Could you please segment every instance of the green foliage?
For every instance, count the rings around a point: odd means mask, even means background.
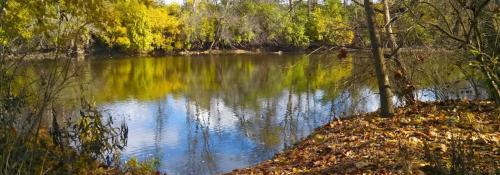
[[[137,175],[143,175],[152,174],[156,173],[156,168],[159,164],[159,160],[157,159],[152,159],[141,162],[140,162],[135,158],[131,158],[126,162],[124,168],[126,173],[127,172],[128,174]]]
[[[148,53],[154,51],[177,51],[187,49],[207,49],[212,47],[225,48],[245,48],[269,46],[305,48],[312,44],[343,45],[349,44],[353,36],[349,25],[345,21],[346,15],[339,0],[330,0],[323,4],[316,4],[311,14],[304,2],[296,2],[294,11],[289,11],[286,5],[275,1],[261,0],[236,1],[217,3],[209,1],[188,1],[182,6],[175,4],[164,4],[160,2],[139,0],[98,1],[94,2],[82,0],[44,1],[10,0],[4,14],[1,18],[2,24],[0,28],[0,44],[6,45],[14,40],[32,44],[35,49],[52,49],[63,46],[69,49],[82,48],[89,48],[93,40],[97,39],[105,43],[108,48],[135,53]]]
[[[219,4],[215,4],[203,1],[195,4],[188,2],[183,13],[183,18],[185,35],[186,40],[192,48],[201,49],[205,49],[213,45],[224,47],[240,47],[244,48],[253,47],[260,47],[267,45],[285,47],[295,47],[302,48],[307,47],[313,42],[321,42],[320,44],[342,45],[347,44],[352,40],[352,33],[346,23],[344,23],[344,14],[340,10],[340,2],[336,1],[330,1],[325,5],[318,5],[318,12],[314,18],[310,17],[306,7],[301,3],[297,5],[296,9],[292,12],[288,11],[285,5],[274,1],[256,0],[250,0],[248,1],[237,1],[227,4],[223,3]],[[311,24],[318,24],[311,28]],[[323,18],[325,14],[329,18]],[[311,38],[317,38],[313,41]]]
[[[183,27],[185,41],[187,49],[193,48],[197,49],[202,48],[209,43],[213,42],[215,40],[216,26],[216,20],[214,14],[214,6],[205,1],[203,1],[196,4],[196,9],[193,4],[188,2],[186,8],[190,10],[184,10],[181,17],[184,28]]]
[[[31,39],[33,32],[29,27],[30,20],[34,13],[29,9],[23,6],[27,5],[16,1],[8,1],[8,10],[4,15],[1,21],[2,24],[0,28],[0,44],[6,45],[13,40],[17,38],[24,40]],[[11,11],[15,11],[17,13],[12,13]]]
[[[57,110],[60,92],[71,84],[70,80],[78,74],[78,66],[72,64],[71,60],[58,60],[51,62],[55,67],[49,71],[20,70],[22,66],[18,62],[7,59],[5,53],[28,52],[39,49],[55,49],[58,54],[71,54],[73,48],[88,41],[91,33],[97,32],[105,18],[109,6],[112,2],[108,1],[67,0],[51,1],[9,0],[5,8],[1,7],[0,20],[0,83],[0,128],[0,174],[124,174],[119,168],[118,154],[125,145],[127,136],[127,128],[124,124],[116,128],[112,120],[107,118],[92,106],[87,104],[82,104],[79,115],[66,114]],[[70,117],[76,117],[73,121]]]
[[[181,35],[180,20],[176,13],[179,12],[180,7],[176,5],[165,6],[161,5],[154,5],[148,6],[140,1],[136,0],[132,0],[130,1],[122,1],[112,5],[110,14],[108,20],[108,25],[103,26],[104,29],[100,36],[108,44],[112,47],[117,47],[124,50],[143,53],[155,50],[163,50],[168,51],[177,50],[183,48],[183,43],[179,40]]]
[[[102,1],[70,0],[52,1],[8,0],[0,20],[1,21],[0,30],[0,43],[3,46],[17,47],[21,49],[39,50],[44,49],[53,49],[57,48],[64,49],[68,49],[85,45],[90,39],[90,33],[94,31],[102,23],[100,23],[107,12],[106,4],[111,2],[106,0]],[[25,51],[19,49],[15,51]]]
[[[261,31],[261,35],[259,39],[270,42],[275,41],[280,37],[282,32],[285,25],[283,22],[288,15],[282,10],[279,4],[273,3],[257,3],[250,1],[246,1],[245,5],[248,11],[246,14],[250,14],[252,17],[252,19],[258,21],[258,25],[260,26],[260,29],[256,29],[255,33]]]
[[[62,87],[68,86],[68,79],[53,82],[43,79],[51,76],[55,78],[62,73],[60,70],[67,70],[68,67],[52,69],[54,74],[42,74],[40,79],[19,81],[18,77],[37,77],[25,71],[16,71],[15,65],[8,66],[2,57],[0,64],[0,120],[0,174],[125,174],[129,172],[141,172],[138,174],[154,174],[155,170],[148,161],[143,163],[136,162],[134,166],[122,170],[119,155],[126,144],[128,130],[126,125],[114,125],[112,118],[106,118],[104,114],[93,106],[83,100],[79,115],[66,114],[56,109],[59,99],[55,96],[47,97],[39,94],[59,94]],[[20,88],[18,82],[30,88]]]
[[[100,112],[89,106],[81,111],[81,116],[78,118],[79,122],[66,126],[57,121],[58,116],[54,109],[52,109],[52,116],[47,116],[31,112],[27,113],[26,111],[39,111],[49,108],[42,104],[54,103],[56,100],[52,98],[43,98],[47,103],[40,102],[41,99],[30,99],[29,96],[33,95],[29,91],[13,92],[13,86],[15,79],[11,77],[17,74],[6,73],[8,69],[0,69],[0,78],[3,82],[0,88],[0,162],[1,168],[0,174],[37,174],[41,172],[51,174],[87,174],[91,172],[94,174],[105,174],[109,161],[116,161],[120,160],[116,156],[126,143],[125,141],[127,133],[126,126],[123,125],[119,128],[112,127],[110,121],[106,121]],[[49,126],[40,124],[47,118],[52,118],[52,124]],[[49,90],[47,92],[56,93],[56,91]],[[108,172],[114,168],[109,168]]]
[[[349,25],[345,16],[344,8],[342,6],[340,0],[327,0],[326,5],[316,9],[312,12],[309,23],[310,24],[308,30],[310,35],[314,41],[323,43],[331,45],[345,45],[350,44],[354,36],[354,34],[351,29]]]
[[[80,150],[78,151],[81,153],[89,156],[94,159],[105,161],[107,156],[111,155],[124,148],[127,142],[128,129],[124,122],[119,128],[113,127],[113,119],[110,117],[106,118],[94,107],[89,104],[84,104],[84,110],[80,111],[80,116],[77,122],[70,124],[69,128],[73,131],[71,137]],[[53,136],[55,140],[63,140],[62,135],[57,134],[63,131],[53,129]],[[64,144],[59,146],[65,146]]]
[[[293,6],[290,10],[288,4],[270,0],[200,1],[187,1],[183,5],[175,4],[165,4],[161,1],[149,0],[108,0],[98,1],[76,0],[46,1],[8,0],[0,20],[0,44],[4,46],[14,43],[29,46],[35,50],[53,50],[58,47],[73,50],[77,47],[89,48],[96,39],[103,42],[108,48],[133,53],[147,53],[155,51],[174,51],[216,48],[253,48],[269,46],[302,48],[325,45],[341,46],[350,45],[353,40],[355,27],[362,41],[368,41],[363,30],[364,22],[362,8],[355,4],[344,5],[340,0],[327,0],[321,3],[313,2],[309,8],[307,1],[293,1]],[[416,25],[421,21],[447,27],[452,33],[461,36],[464,32],[456,19],[457,15],[450,6],[450,2],[432,1],[428,3],[440,7],[450,7],[442,11],[425,4],[414,5],[411,1],[403,1],[399,4],[392,3],[392,13],[398,17],[393,26],[400,43],[405,46],[440,45],[448,43],[439,31],[431,30],[424,25]],[[498,14],[485,12],[485,15],[491,16],[491,21],[481,22],[481,27],[493,33],[498,27]],[[382,13],[377,13],[378,27],[384,27],[384,22]],[[399,14],[394,10],[398,7],[404,11],[407,6],[412,11]],[[381,3],[376,3],[374,8],[383,9]],[[490,9],[497,8],[492,2]],[[462,21],[467,29],[467,21]],[[488,42],[493,43],[494,36]]]
[[[295,15],[286,19],[285,18],[284,24],[285,22],[285,28],[283,32],[283,37],[285,42],[293,46],[301,47],[305,47],[309,45],[310,39],[310,38],[306,33],[307,16],[307,12],[306,10],[302,8],[303,9],[297,10]]]

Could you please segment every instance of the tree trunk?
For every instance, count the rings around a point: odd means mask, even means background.
[[[384,4],[384,15],[385,21],[386,23],[385,28],[388,38],[390,42],[390,46],[393,51],[398,47],[395,37],[393,34],[392,28],[392,24],[390,23],[389,23],[391,19],[390,12],[389,4],[389,0],[382,0]],[[399,57],[399,54],[396,54],[396,57]]]
[[[387,117],[392,116],[394,111],[392,101],[392,94],[389,79],[386,73],[386,68],[382,51],[380,47],[380,40],[377,29],[375,26],[375,13],[373,8],[373,4],[368,0],[364,0],[364,5],[366,13],[367,25],[370,37],[373,57],[373,61],[374,61],[377,80],[379,88],[380,98],[380,105],[381,109],[380,112],[381,116]]]
[[[197,5],[196,7],[197,1],[195,0],[193,0],[192,5],[192,12],[193,14],[197,12],[196,11]]]
[[[396,41],[396,37],[393,33],[391,21],[390,11],[389,0],[383,0],[384,6],[384,12],[385,24],[386,22],[385,28],[390,44],[391,51],[394,55],[394,60],[397,66],[396,71],[395,77],[397,82],[395,82],[397,89],[400,95],[404,98],[406,105],[413,105],[415,102],[415,98],[413,93],[414,91],[414,87],[408,77],[407,71],[403,64],[402,64],[400,55],[398,52],[398,45]]]
[[[479,56],[481,70],[486,76],[487,80],[491,87],[491,94],[497,105],[500,105],[500,87],[499,83],[498,74],[496,75],[494,74],[494,70],[492,70],[488,69],[488,63],[485,63],[484,56]]]
[[[490,71],[490,75],[487,75],[490,80],[493,81],[492,86],[496,88],[495,100],[496,100],[500,106],[500,95],[499,82],[500,68],[499,70],[500,63],[498,62],[500,54],[500,21],[492,14],[484,15],[484,19],[482,23],[484,29],[485,37],[486,37],[485,42],[487,46],[486,51],[490,56],[485,60],[486,65]],[[500,0],[497,1],[499,7],[491,7],[494,8],[498,8],[500,12]],[[492,4],[492,6],[496,6],[496,4]],[[496,75],[495,73],[496,70]]]

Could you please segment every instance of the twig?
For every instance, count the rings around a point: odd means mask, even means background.
[[[318,48],[308,54],[307,56],[309,56],[313,54],[324,47],[325,46],[322,46]]]

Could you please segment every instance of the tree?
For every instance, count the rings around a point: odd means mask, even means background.
[[[400,95],[402,95],[407,105],[411,105],[415,103],[415,98],[413,94],[414,89],[412,84],[408,77],[407,71],[402,62],[401,63],[401,58],[399,52],[399,47],[396,41],[396,37],[394,34],[392,27],[392,23],[390,11],[389,0],[382,0],[384,5],[385,30],[387,34],[387,37],[390,43],[391,53],[391,57],[392,55],[396,64],[397,68],[395,75],[397,75],[395,85],[396,85],[396,89],[400,91]]]
[[[499,35],[500,31],[500,2],[491,0],[451,0],[449,1],[426,1],[422,2],[423,6],[428,8],[424,11],[412,11],[413,16],[419,21],[419,24],[429,30],[437,30],[440,35],[444,36],[450,50],[462,51],[469,61],[469,65],[471,65],[482,73],[485,77],[487,84],[489,85],[491,94],[498,104],[500,104],[500,83],[499,72],[500,39]],[[426,13],[431,13],[436,14],[437,21],[428,21],[420,19]]]
[[[380,108],[381,106],[380,115],[387,117],[392,116],[394,111],[392,101],[392,93],[390,84],[389,79],[386,73],[386,67],[385,63],[384,58],[380,44],[380,39],[378,35],[378,31],[375,25],[375,12],[373,8],[373,4],[368,0],[364,0],[364,5],[366,13],[367,25],[370,37],[371,44],[374,64],[376,73],[377,80],[379,88],[380,98]]]
[[[310,36],[311,40],[316,43],[322,45],[329,45],[344,46],[350,44],[354,36],[352,29],[345,17],[345,10],[342,5],[340,0],[326,0],[324,5],[313,10],[311,15],[309,16],[307,28],[307,36]]]

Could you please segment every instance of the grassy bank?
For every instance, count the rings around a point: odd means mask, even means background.
[[[234,170],[230,174],[368,174],[500,174],[500,129],[500,111],[494,103],[485,101],[477,102],[456,102],[428,103],[423,103],[413,107],[399,108],[395,116],[391,118],[380,118],[377,113],[370,113],[334,121],[316,130],[309,136],[292,147],[277,155],[272,159],[261,163],[251,168]]]

